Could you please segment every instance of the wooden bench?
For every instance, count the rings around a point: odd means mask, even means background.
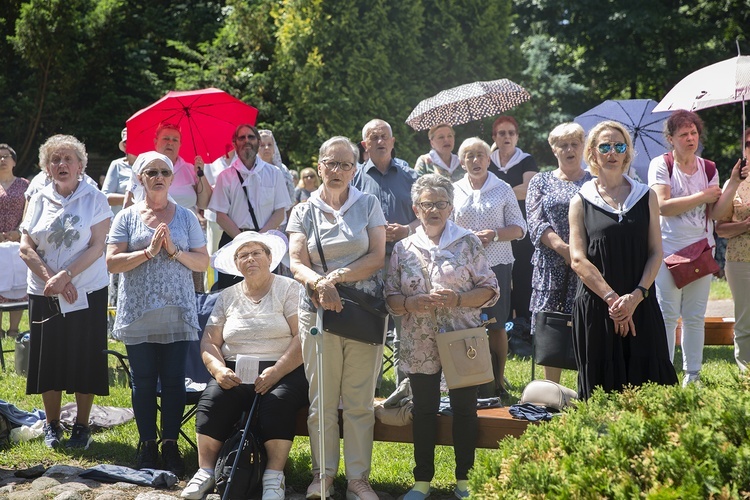
[[[507,406],[500,408],[478,409],[479,425],[479,431],[477,447],[493,449],[498,448],[498,441],[507,436],[519,437],[526,429],[529,423],[528,421],[515,419],[509,414]],[[374,431],[374,441],[413,443],[412,423],[405,426],[395,426],[387,425],[376,419]],[[452,416],[438,415],[438,423],[437,444],[451,446],[453,445],[452,434]],[[308,436],[307,421],[308,410],[304,409],[297,414],[296,434],[302,436]],[[339,409],[339,417],[340,435],[343,436],[343,430],[341,414],[343,410]]]
[[[710,317],[705,317],[705,345],[734,345],[734,318]],[[678,322],[676,333],[676,344],[681,346],[681,322]]]

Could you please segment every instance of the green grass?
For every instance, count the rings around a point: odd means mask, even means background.
[[[41,439],[13,446],[0,454],[0,468],[18,469],[39,464],[50,466],[54,464],[65,464],[87,467],[100,463],[133,466],[138,436],[135,421],[94,435],[94,442],[88,451],[47,450]],[[399,496],[412,486],[413,447],[409,444],[375,442],[373,451],[371,480],[376,490]],[[14,355],[8,352],[5,356],[7,369],[0,374],[0,399],[7,400],[26,411],[42,406],[40,395],[25,395],[25,378],[14,373]],[[706,347],[705,352],[705,364],[702,376],[716,384],[736,380],[737,368],[732,360],[732,347]],[[304,492],[311,479],[309,438],[296,438],[287,467],[287,484],[299,492]],[[437,496],[451,496],[454,483],[453,471],[455,466],[452,447],[439,447],[436,451],[436,473],[433,484]],[[124,407],[130,407],[130,393],[122,370],[110,358],[110,396],[96,398],[95,404]],[[531,362],[527,359],[510,358],[507,365],[506,374],[512,395],[519,398],[531,375]],[[192,474],[197,468],[197,457],[195,452],[184,440],[180,440],[180,447],[186,459],[188,474]],[[477,449],[477,465],[487,462],[496,454],[495,450]],[[338,499],[345,490],[343,460],[335,483]],[[394,389],[393,370],[386,374],[381,393],[387,395]],[[572,388],[576,388],[576,373],[564,370],[561,383]],[[3,339],[2,344],[4,350],[14,349],[13,339]],[[110,342],[111,348],[124,352],[124,347],[119,342]],[[194,420],[186,426],[187,435],[194,435]],[[63,403],[74,401],[72,395],[64,395]],[[21,330],[27,330],[27,322],[25,314]],[[536,378],[543,378],[543,370],[537,369]]]
[[[732,299],[732,294],[726,279],[722,278],[723,279],[713,279],[711,283],[711,287],[709,295],[709,300],[715,300]]]

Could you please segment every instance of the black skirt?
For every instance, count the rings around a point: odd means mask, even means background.
[[[107,287],[88,293],[89,308],[68,313],[63,316],[60,312],[57,298],[29,294],[30,356],[26,390],[27,394],[39,394],[49,391],[64,391],[71,393],[93,394],[104,396],[109,394],[107,355],[103,352],[107,347],[107,306],[108,294]]]

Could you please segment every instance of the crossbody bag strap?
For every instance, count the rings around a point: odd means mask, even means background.
[[[240,183],[240,185],[245,193],[249,211],[254,225],[255,226],[254,230],[259,231],[260,229],[253,207],[250,201],[249,192],[248,194],[247,188],[244,184],[244,181],[241,174],[236,168],[235,171]]]
[[[309,204],[309,211],[311,218],[315,240],[324,273],[328,274],[328,269],[324,255],[318,228],[314,212],[314,206],[311,204]]]

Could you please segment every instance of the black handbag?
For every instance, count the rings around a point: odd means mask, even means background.
[[[571,314],[547,311],[540,311],[535,314],[534,349],[534,359],[536,363],[546,366],[574,370],[578,370],[573,345],[572,320]],[[567,269],[563,289],[567,291],[571,270]]]
[[[336,287],[343,306],[342,311],[324,310],[323,315],[323,331],[342,337],[373,345],[383,345],[386,337],[388,322],[388,314],[384,299],[372,296],[353,287],[337,284]],[[311,217],[317,247],[324,272],[329,272],[326,263],[312,206],[310,206]]]

